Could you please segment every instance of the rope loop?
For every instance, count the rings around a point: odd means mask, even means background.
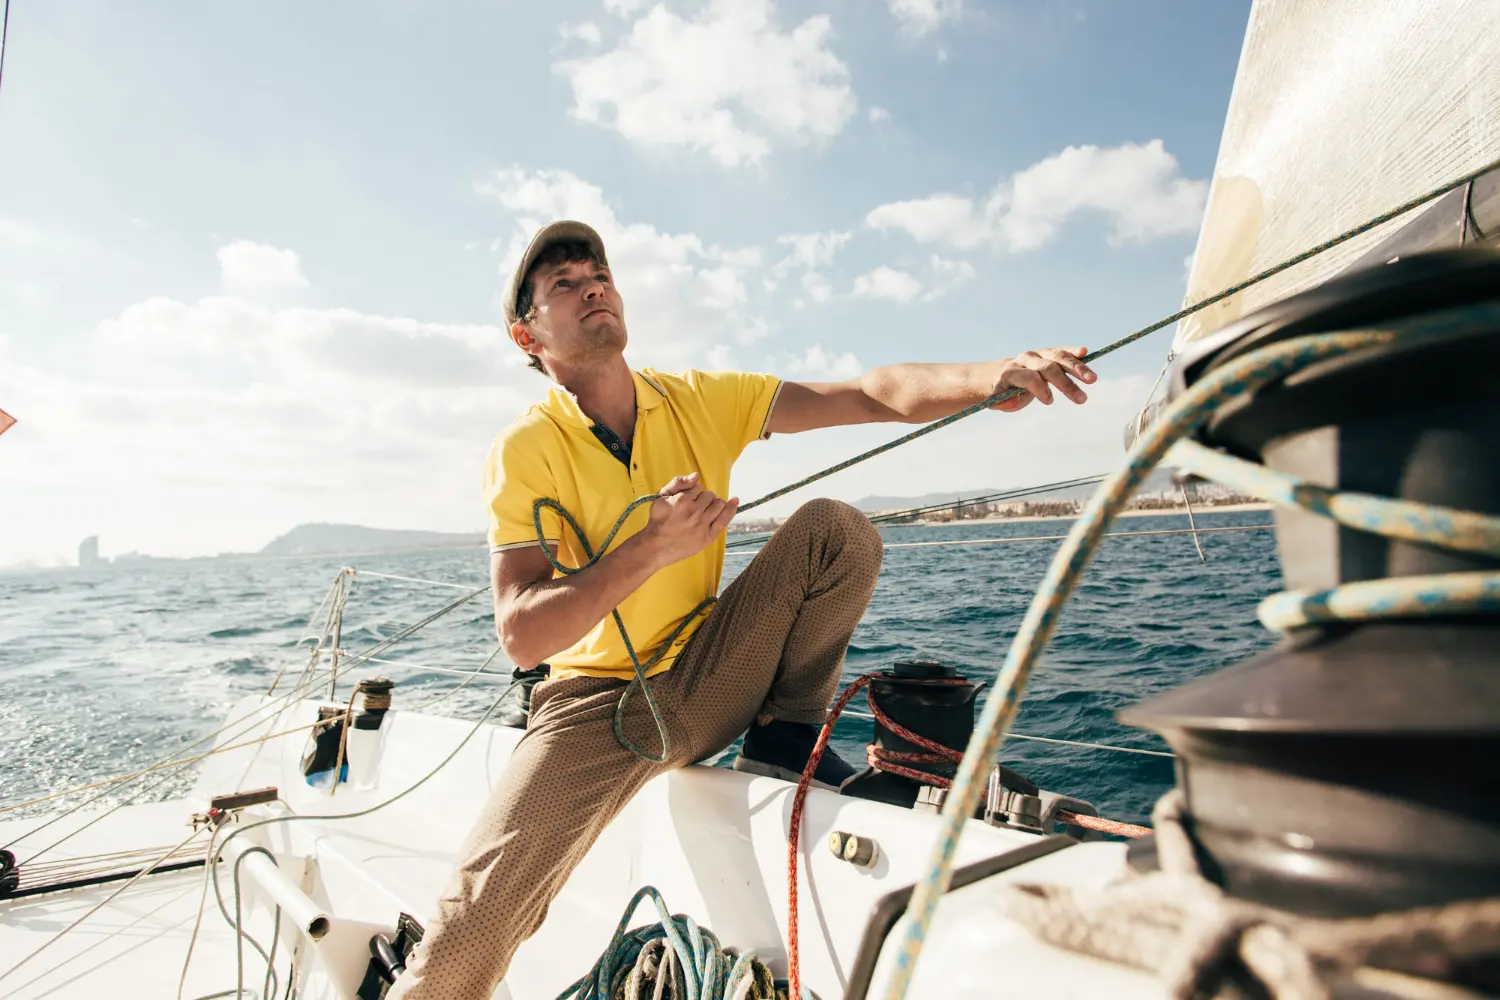
[[[641,759],[658,764],[666,763],[671,758],[671,743],[666,722],[647,682],[648,673],[672,647],[690,623],[716,603],[716,597],[710,596],[702,601],[677,623],[644,663],[640,659],[617,607],[611,610],[610,615],[629,656],[635,676],[621,694],[613,715],[613,732],[618,743]],[[538,498],[533,504],[533,521],[538,545],[553,568],[564,575],[576,574],[595,564],[604,556],[627,521],[637,508],[662,498],[660,493],[653,493],[636,498],[624,508],[596,552],[576,519],[559,501],[546,497]],[[627,736],[624,730],[624,713],[634,683],[638,683],[647,701],[648,709],[657,729],[661,749],[659,756],[638,745]],[[573,568],[562,563],[547,544],[541,517],[544,508],[557,513],[575,533],[585,557],[584,564]]]

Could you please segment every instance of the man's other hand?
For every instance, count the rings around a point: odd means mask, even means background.
[[[1039,351],[1027,351],[1015,357],[999,361],[1000,370],[994,383],[993,394],[1011,388],[1021,390],[1015,396],[993,405],[993,409],[1010,412],[1022,409],[1036,397],[1046,406],[1052,404],[1054,389],[1076,404],[1083,404],[1088,397],[1073,379],[1092,384],[1098,377],[1081,359],[1088,353],[1086,347],[1046,348]]]
[[[700,485],[699,474],[695,472],[688,475],[675,477],[660,492],[660,498],[651,504],[648,523],[641,533],[652,547],[659,565],[663,567],[697,554],[723,533],[738,510],[739,498],[721,499]]]

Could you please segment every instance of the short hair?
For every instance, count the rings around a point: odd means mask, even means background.
[[[602,262],[586,241],[579,240],[560,240],[546,247],[531,264],[518,287],[515,313],[522,322],[529,322],[534,306],[533,300],[532,281],[538,269],[568,263],[587,261],[602,266]],[[537,355],[528,355],[528,366],[534,370],[546,374],[545,368]]]

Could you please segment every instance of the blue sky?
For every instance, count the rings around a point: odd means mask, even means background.
[[[718,0],[707,2],[418,3],[413,0],[217,5],[14,2],[0,111],[0,406],[21,421],[0,439],[0,563],[68,561],[83,535],[100,533],[104,553],[184,554],[257,548],[298,522],[321,520],[440,530],[480,529],[479,466],[491,436],[547,386],[521,362],[499,325],[498,289],[530,226],[562,214],[583,218],[604,232],[621,287],[637,367],[737,367],[819,379],[898,361],[977,360],[1060,343],[1095,347],[1179,307],[1241,44],[1249,2],[1063,0],[1051,4],[937,0]],[[1121,457],[1120,426],[1147,392],[1168,347],[1168,331],[1103,361],[1090,404],[981,415],[777,503],[774,514],[805,498],[1021,485],[1108,470]],[[905,429],[887,425],[779,438],[746,451],[734,487],[746,499]]]

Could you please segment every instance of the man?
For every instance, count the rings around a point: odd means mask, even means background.
[[[824,498],[807,502],[788,519],[706,613],[698,613],[719,588],[726,528],[739,505],[728,493],[731,467],[748,443],[776,434],[875,421],[926,423],[1013,386],[1024,393],[995,407],[1009,412],[1057,393],[1079,404],[1087,397],[1073,381],[1094,382],[1079,349],[1050,349],[985,364],[895,364],[845,382],[797,383],[762,374],[632,371],[623,355],[627,340],[623,306],[599,235],[583,223],[564,221],[542,228],[528,246],[507,287],[504,305],[513,341],[557,387],[497,437],[486,464],[496,628],[504,650],[519,669],[550,664],[550,677],[534,690],[527,729],[466,842],[429,928],[389,996],[403,1000],[484,1000],[500,982],[516,949],[540,927],[550,903],[605,826],[652,776],[714,755],[744,735],[736,769],[797,780],[834,696],[847,644],[872,594],[882,559],[882,540],[868,519],[853,508]],[[631,501],[657,492],[660,498],[638,507],[592,566],[583,539],[542,497],[565,508],[596,552]],[[814,778],[835,789],[855,770],[827,753]],[[635,677],[631,649],[647,672],[666,742]],[[537,523],[547,546],[572,574],[557,573],[538,541]]]

